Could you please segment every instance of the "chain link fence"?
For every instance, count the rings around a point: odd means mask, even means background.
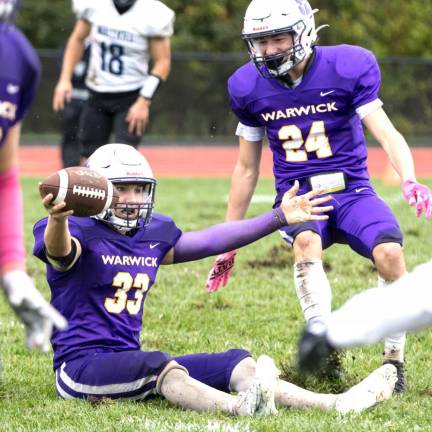
[[[172,69],[169,79],[159,90],[152,106],[150,122],[143,142],[149,144],[201,144],[216,145],[237,143],[234,134],[237,121],[229,108],[226,87],[227,79],[234,70],[248,60],[245,53],[216,53],[174,52],[173,56]],[[381,97],[385,104],[385,109],[396,126],[414,146],[432,146],[432,59],[397,57],[395,58],[379,58],[383,81]],[[40,90],[31,110],[24,123],[25,142],[41,144],[41,136],[50,136],[53,141],[57,140],[60,122],[59,115],[52,112],[51,105],[53,92],[59,73],[59,53],[54,50],[40,50],[39,54],[43,65],[43,72]]]

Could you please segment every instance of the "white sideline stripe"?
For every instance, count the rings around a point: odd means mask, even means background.
[[[100,386],[92,386],[80,383],[76,383],[68,376],[64,370],[65,365],[67,364],[63,363],[60,369],[60,379],[71,389],[76,392],[88,394],[94,394],[98,395],[111,394],[131,392],[137,390],[148,383],[152,382],[157,380],[157,376],[153,375],[133,381],[128,383],[116,384],[111,384]]]
[[[107,181],[108,185],[107,200],[105,205],[101,213],[103,213],[111,206],[113,195],[113,184],[109,180]]]
[[[63,169],[58,171],[59,179],[59,190],[57,196],[53,201],[53,204],[56,205],[63,201],[64,201],[65,198],[67,193],[68,187],[68,175],[65,169]]]

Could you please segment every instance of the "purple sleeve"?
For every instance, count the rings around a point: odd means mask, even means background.
[[[248,84],[249,81],[253,81],[246,76],[242,76],[246,73],[243,67],[235,73],[228,81],[228,90],[230,105],[231,109],[241,123],[247,126],[254,127],[261,127],[263,126],[248,109],[248,104],[247,95],[251,89],[245,88]]]
[[[0,71],[0,144],[3,142],[7,135],[9,129],[21,120],[27,112],[36,92],[39,80],[40,68],[40,63],[35,51],[29,42],[25,37],[15,26],[3,24],[0,24],[0,64],[2,64]]]
[[[365,54],[365,58],[360,62],[358,63],[362,65],[358,80],[354,89],[353,102],[354,109],[356,109],[379,98],[379,94],[381,82],[381,76],[379,67],[375,57],[370,51],[364,50]]]
[[[201,259],[210,256],[212,256],[242,247],[259,239],[288,224],[285,217],[280,207],[259,216],[249,219],[218,224],[203,230],[183,233],[174,247],[174,263],[190,261]]]

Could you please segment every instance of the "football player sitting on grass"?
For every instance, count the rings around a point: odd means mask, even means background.
[[[288,224],[328,218],[323,213],[330,211],[332,206],[318,206],[329,201],[331,197],[317,198],[319,190],[297,197],[298,183],[286,193],[279,207],[259,216],[246,220],[216,225],[200,231],[182,232],[169,217],[153,212],[156,181],[145,158],[130,145],[111,144],[100,147],[90,157],[86,165],[112,181],[119,193],[119,200],[112,208],[92,217],[75,217],[72,210],[65,211],[65,201],[52,206],[53,194],[48,194],[41,200],[49,215],[35,224],[34,231],[35,241],[34,254],[47,264],[47,277],[52,293],[52,304],[64,314],[70,324],[65,331],[55,333],[52,339],[57,392],[64,399],[82,398],[143,399],[159,394],[172,403],[195,411],[219,411],[233,415],[276,414],[275,404],[299,408],[316,407],[326,410],[335,409],[342,413],[352,411],[359,412],[390,396],[396,380],[396,368],[391,365],[382,366],[360,383],[341,395],[313,393],[278,379],[277,369],[269,356],[260,356],[256,363],[248,352],[242,349],[233,349],[219,353],[206,353],[172,356],[163,352],[140,350],[140,335],[144,301],[155,280],[160,265],[192,261],[244,246]]]

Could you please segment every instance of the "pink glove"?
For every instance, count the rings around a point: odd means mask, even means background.
[[[429,219],[432,217],[432,194],[429,188],[425,185],[416,182],[411,180],[406,180],[403,185],[403,197],[407,200],[409,205],[416,207],[416,215],[417,217],[421,216],[424,212],[426,218]]]
[[[236,251],[234,250],[217,256],[212,268],[209,273],[207,278],[206,287],[208,292],[214,292],[218,290],[222,284],[222,287],[226,285],[231,274],[235,259]]]

